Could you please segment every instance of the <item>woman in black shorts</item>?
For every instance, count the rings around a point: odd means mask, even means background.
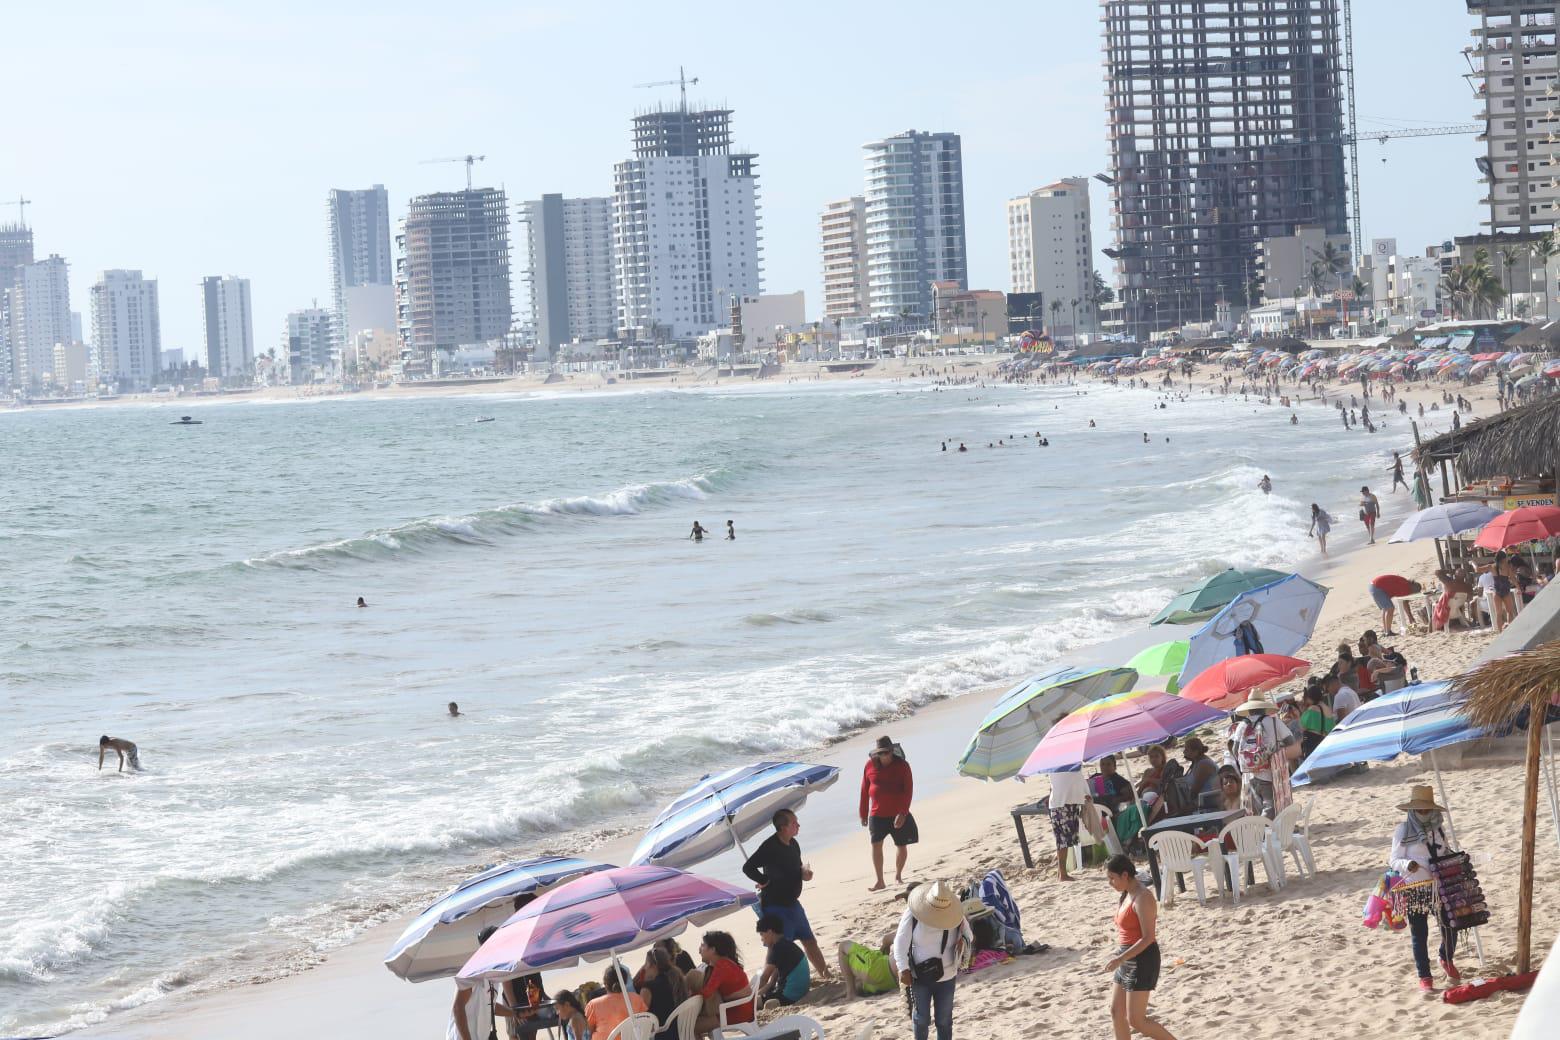
[[[1156,940],[1157,903],[1153,892],[1138,881],[1135,866],[1127,856],[1117,855],[1107,863],[1107,873],[1110,886],[1121,894],[1114,920],[1118,943],[1116,955],[1106,964],[1106,970],[1114,972],[1111,1010],[1115,1036],[1124,1040],[1133,1032],[1158,1040],[1176,1040],[1171,1033],[1146,1013],[1151,993],[1157,986],[1161,965],[1160,949]]]

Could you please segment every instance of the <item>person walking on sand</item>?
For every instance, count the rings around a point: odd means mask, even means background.
[[[1051,788],[1048,804],[1048,814],[1052,825],[1056,848],[1058,879],[1064,882],[1076,880],[1067,872],[1067,859],[1070,849],[1078,843],[1082,817],[1092,799],[1085,779],[1081,770],[1049,773]]]
[[[141,771],[141,765],[139,759],[137,745],[129,740],[102,735],[99,741],[99,753],[98,770],[101,771],[107,751],[112,750],[118,754],[119,761],[118,772],[123,772],[127,763],[132,771]]]
[[[1369,544],[1375,544],[1375,526],[1380,513],[1380,504],[1378,499],[1370,490],[1368,486],[1362,486],[1360,490],[1359,515],[1369,535]]]
[[[772,821],[775,830],[744,863],[742,872],[754,882],[759,892],[758,914],[773,914],[784,926],[784,938],[801,943],[822,982],[833,981],[828,965],[817,942],[800,899],[804,883],[814,877],[811,868],[803,862],[799,844],[795,839],[801,827],[796,812],[782,808],[773,814]]]
[[[895,881],[902,884],[909,846],[918,842],[918,830],[910,809],[913,792],[913,775],[901,747],[885,735],[879,737],[864,767],[860,790],[859,811],[862,826],[868,828],[875,879],[869,891],[879,891],[885,888],[883,842],[891,835],[896,847]]]
[[[1441,938],[1438,954],[1440,967],[1448,980],[1456,984],[1462,978],[1453,961],[1457,943],[1457,930],[1451,926],[1444,907],[1436,897],[1436,883],[1430,871],[1431,860],[1436,856],[1453,851],[1442,828],[1444,808],[1435,803],[1434,790],[1430,785],[1413,785],[1410,800],[1396,807],[1408,814],[1394,832],[1389,859],[1391,868],[1404,879],[1403,895],[1412,943],[1412,950],[1420,991],[1430,997],[1435,991],[1428,955],[1428,922],[1432,913],[1436,916]]]
[[[1400,484],[1405,491],[1410,490],[1405,478],[1403,463],[1399,453],[1394,452],[1391,471],[1392,481],[1391,493],[1395,493]]]
[[[1166,1028],[1148,1015],[1148,1003],[1158,983],[1161,969],[1161,954],[1156,935],[1157,901],[1153,892],[1138,880],[1136,867],[1128,856],[1117,855],[1107,862],[1107,877],[1111,888],[1119,893],[1118,906],[1113,918],[1117,942],[1116,954],[1105,964],[1105,970],[1113,973],[1111,1011],[1116,1040],[1126,1040],[1135,1032],[1155,1040],[1176,1040]]]
[[[939,880],[929,884],[916,886],[909,894],[893,943],[893,963],[898,967],[900,982],[910,993],[913,1040],[927,1040],[935,1019],[937,1040],[952,1040],[955,987],[965,950],[973,946],[974,936],[956,892],[947,882]]]
[[[688,537],[696,542],[702,542],[704,535],[709,532],[701,526],[700,522],[695,521]]]
[[[1318,541],[1322,555],[1327,557],[1327,549],[1326,540],[1331,528],[1332,517],[1316,503],[1311,503],[1311,523],[1308,536],[1314,534]]]

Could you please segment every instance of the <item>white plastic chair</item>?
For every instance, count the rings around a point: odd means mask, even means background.
[[[622,1022],[608,1034],[607,1040],[652,1040],[660,1024],[655,1015],[641,1012],[631,1015]]]
[[[683,1001],[660,1026],[658,1031],[676,1026],[678,1040],[696,1040],[695,1025],[696,1020],[703,1007],[703,997],[696,994]]]
[[[1306,802],[1299,820],[1295,828],[1295,833],[1307,840],[1309,846],[1311,813],[1316,803],[1316,796],[1312,795]]]
[[[1299,804],[1291,803],[1278,813],[1272,822],[1269,840],[1273,859],[1278,867],[1281,879],[1286,880],[1285,852],[1291,856],[1302,879],[1310,879],[1316,875],[1314,860],[1307,837],[1298,831],[1298,823],[1303,810]]]
[[[1275,892],[1282,887],[1278,869],[1274,867],[1269,840],[1271,824],[1264,816],[1249,816],[1235,819],[1223,829],[1217,840],[1222,850],[1226,838],[1231,839],[1236,851],[1224,853],[1234,905],[1238,905],[1243,885],[1243,868],[1248,863],[1262,862],[1266,874],[1269,890]]]
[[[1209,845],[1193,836],[1182,832],[1168,831],[1151,835],[1149,845],[1158,859],[1161,881],[1158,895],[1161,905],[1168,908],[1174,904],[1176,874],[1191,873],[1200,904],[1206,903],[1206,889],[1203,875],[1205,871],[1212,875],[1217,896],[1223,894],[1222,872],[1219,868],[1222,857],[1209,854]]]
[[[1101,817],[1104,833],[1104,843],[1111,856],[1125,854],[1115,829],[1114,812],[1109,807],[1096,805]]]
[[[758,972],[749,977],[749,992],[747,996],[735,998],[729,1001],[723,1002],[718,1005],[718,1016],[720,1028],[725,1028],[729,1026],[728,1013],[747,1005],[753,1006],[754,1011],[753,1020],[757,1019],[757,1008],[758,982],[761,976]]]

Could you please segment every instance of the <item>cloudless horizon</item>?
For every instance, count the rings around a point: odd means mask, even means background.
[[[112,5],[91,1],[66,7],[31,6],[6,12],[7,56],[0,73],[11,146],[0,152],[0,222],[14,221],[23,195],[38,257],[58,253],[71,263],[71,301],[90,338],[89,287],[106,268],[136,268],[159,280],[163,347],[203,359],[199,279],[228,273],[252,279],[256,352],[280,346],[286,312],[331,301],[326,206],[329,189],[387,186],[393,228],[413,194],[464,187],[465,167],[423,160],[476,153],[475,184],[505,187],[512,206],[545,193],[609,195],[614,163],[630,157],[629,123],[636,110],[677,101],[677,87],[638,89],[635,84],[697,75],[688,100],[733,108],[735,143],[758,154],[765,292],[806,291],[809,319],[821,310],[817,217],[827,200],[863,193],[863,142],[913,128],[962,134],[971,287],[1009,290],[1004,201],[1064,176],[1088,175],[1108,169],[1099,4],[1082,2],[1039,5],[1000,0],[957,10],[916,0],[892,8],[802,1],[765,13],[698,0],[668,5],[470,3],[454,9],[389,1],[375,6],[284,2],[241,10],[190,3]],[[1474,122],[1478,104],[1463,76],[1473,20],[1461,5],[1427,4],[1408,19],[1399,4],[1360,0],[1354,13],[1360,132]],[[1464,135],[1361,144],[1363,237],[1395,237],[1405,255],[1481,227],[1474,138]],[[511,225],[512,291],[517,315],[525,311],[523,225]],[[1108,189],[1092,183],[1095,248],[1111,244]]]

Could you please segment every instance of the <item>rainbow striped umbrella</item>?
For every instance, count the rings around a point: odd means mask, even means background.
[[[1226,717],[1226,712],[1160,691],[1146,690],[1126,692],[1102,698],[1072,712],[1053,727],[1040,742],[1019,771],[1021,776],[1074,770],[1089,762],[1135,747],[1158,743],[1191,731],[1211,721]]]

